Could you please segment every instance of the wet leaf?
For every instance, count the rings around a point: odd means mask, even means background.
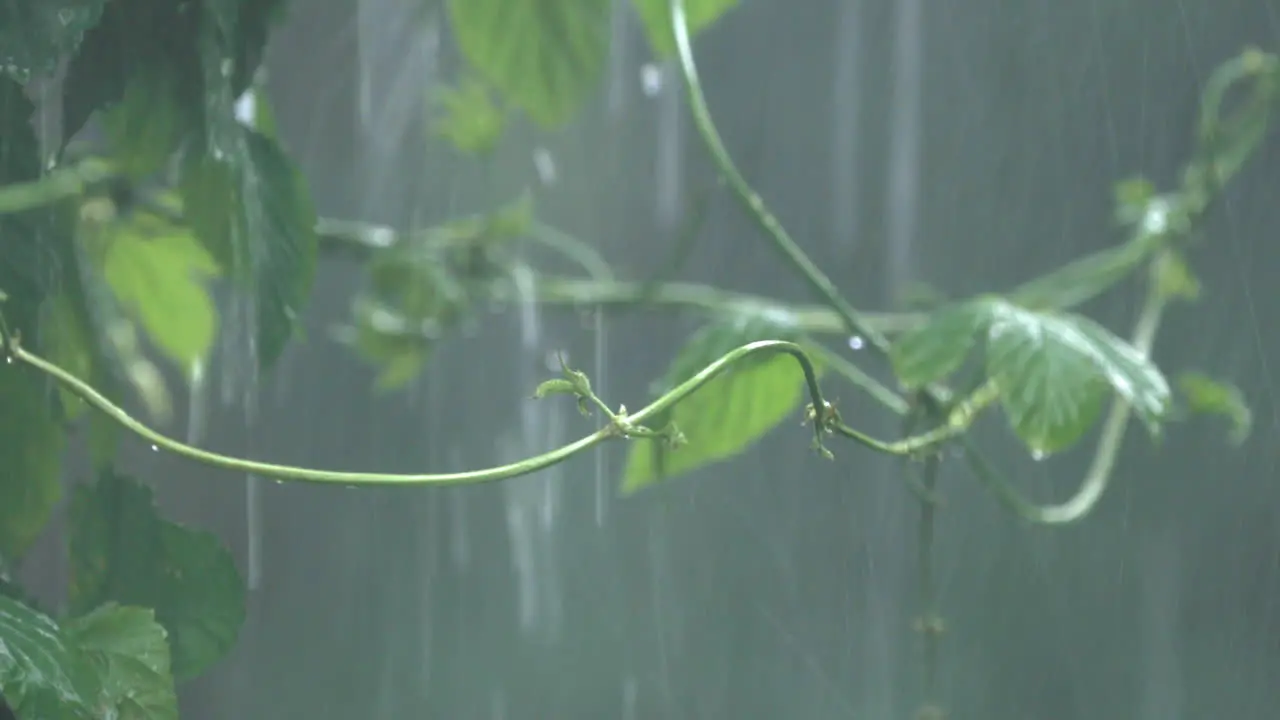
[[[436,99],[437,110],[434,121],[434,132],[449,142],[461,152],[478,154],[490,152],[495,148],[502,135],[505,125],[505,114],[495,103],[486,85],[473,78],[467,78],[456,88],[444,88]]]
[[[214,535],[189,529],[158,517],[150,490],[132,479],[104,470],[95,485],[77,488],[71,509],[70,553],[72,562],[71,601],[74,610],[82,611],[109,602],[155,608],[156,618],[168,633],[173,675],[178,681],[196,676],[220,659],[233,645],[245,616],[244,586],[231,557]]]
[[[454,35],[466,60],[475,72],[503,95],[506,100],[543,126],[559,126],[568,121],[596,85],[605,64],[612,1],[605,0],[449,0],[449,9]]]
[[[75,649],[69,646],[57,624],[50,618],[6,596],[0,596],[0,693],[19,717],[55,720],[90,717],[86,696],[94,689],[90,674]]]
[[[899,381],[907,388],[917,388],[943,379],[960,368],[973,349],[978,335],[984,328],[989,318],[985,301],[975,300],[945,307],[931,314],[927,322],[895,339],[891,347],[890,358]]]
[[[782,354],[767,356],[762,354],[749,358],[716,377],[661,417],[648,424],[655,431],[674,423],[688,443],[676,448],[660,440],[631,440],[622,492],[633,493],[660,481],[738,455],[784,420],[797,417],[806,395],[805,379],[794,359]],[[721,320],[698,330],[679,353],[663,380],[654,388],[656,395],[680,384],[728,352],[744,344],[762,340],[798,340],[799,332],[791,318],[774,313],[740,315]]]
[[[63,292],[49,300],[47,313],[42,321],[47,358],[77,378],[92,382],[94,367],[94,358],[90,328],[86,327],[81,316],[76,310],[70,297]],[[64,415],[70,420],[78,419],[87,407],[81,398],[60,385],[58,390]]]
[[[164,628],[156,622],[154,612],[149,608],[129,607],[108,603],[83,616],[73,618],[64,624],[63,631],[68,643],[76,648],[95,669],[101,686],[101,691],[94,705],[100,709],[109,709],[121,720],[176,720],[178,716],[177,698],[170,666],[170,654]]]
[[[48,74],[54,71],[62,58],[75,52],[79,47],[85,32],[96,24],[102,16],[105,0],[8,0],[0,3],[0,72],[25,83],[32,74]]]
[[[1136,413],[1154,429],[1167,411],[1170,398],[1169,386],[1155,366],[1142,354],[1092,321],[1078,316],[1035,312],[1001,301],[990,302],[991,317],[987,331],[986,364],[988,377],[998,381],[1003,406],[1014,431],[1035,454],[1046,454],[1059,451],[1077,442],[1097,419],[1109,388],[1131,403]]]
[[[641,18],[654,53],[661,57],[669,57],[675,54],[676,48],[669,0],[631,0]],[[691,38],[711,25],[727,12],[738,4],[738,0],[684,0],[684,10],[688,32]]]
[[[137,211],[128,221],[115,224],[106,240],[102,271],[120,306],[133,318],[139,321],[154,345],[185,372],[208,356],[216,336],[217,312],[206,285],[219,271],[212,257],[187,229],[176,226],[157,216]]]
[[[1253,419],[1251,410],[1241,390],[1234,385],[1216,380],[1204,374],[1193,372],[1180,374],[1176,383],[1180,396],[1191,412],[1199,414],[1210,414],[1222,416],[1231,424],[1228,437],[1230,444],[1238,446],[1244,443],[1251,433]]]
[[[43,530],[61,494],[61,456],[65,443],[64,431],[53,415],[51,399],[39,377],[32,371],[16,364],[0,363],[0,458],[4,458],[0,465],[0,556],[12,562],[20,558]]]

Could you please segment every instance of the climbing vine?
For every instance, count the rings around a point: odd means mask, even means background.
[[[806,255],[735,166],[703,97],[690,37],[732,9],[735,0],[633,0],[656,55],[679,66],[698,133],[727,185],[786,267],[804,276],[820,304],[806,307],[661,279],[620,281],[590,247],[538,222],[532,197],[414,234],[316,216],[304,181],[276,139],[260,63],[271,29],[286,13],[284,0],[19,0],[0,5],[0,346],[0,629],[0,693],[19,718],[177,718],[176,683],[197,676],[227,654],[245,618],[244,588],[230,555],[215,537],[162,518],[147,485],[118,471],[114,453],[121,431],[203,464],[286,480],[351,484],[473,484],[531,474],[602,442],[628,439],[630,456],[620,486],[629,493],[736,455],[797,414],[810,423],[813,450],[840,463],[844,438],[867,450],[910,458],[905,485],[920,497],[921,608],[917,628],[924,636],[922,718],[936,712],[936,650],[944,625],[930,589],[932,527],[943,448],[958,448],[975,477],[1014,513],[1037,524],[1065,524],[1084,518],[1105,492],[1124,433],[1134,417],[1153,436],[1192,412],[1224,415],[1236,444],[1248,437],[1249,413],[1237,390],[1196,370],[1169,377],[1150,355],[1164,312],[1200,292],[1190,263],[1200,218],[1264,140],[1280,89],[1280,60],[1255,49],[1222,63],[1204,88],[1198,127],[1179,185],[1162,191],[1140,177],[1115,185],[1116,221],[1126,235],[1115,245],[1012,289],[905,314],[859,312]],[[564,394],[601,423],[578,442],[511,465],[452,474],[401,475],[329,472],[224,456],[182,443],[155,430],[171,410],[162,364],[189,378],[203,371],[224,321],[210,293],[220,284],[232,288],[231,320],[252,330],[242,350],[268,373],[296,331],[320,253],[355,253],[365,260],[365,280],[340,339],[378,369],[377,385],[392,390],[413,380],[431,352],[479,304],[509,291],[520,262],[511,245],[525,236],[581,266],[581,277],[535,275],[538,302],[569,307],[647,304],[700,309],[707,318],[657,383],[652,401],[631,411],[596,394],[587,375],[571,367],[529,391],[546,402]],[[610,0],[451,0],[442,7],[465,63],[455,84],[437,94],[432,127],[461,154],[491,153],[513,122],[549,129],[569,123],[595,90],[608,50]],[[1075,445],[1099,422],[1103,426],[1093,464],[1075,496],[1059,505],[1033,505],[990,464],[967,433],[977,417],[1000,411],[1030,454],[1045,458]],[[69,594],[57,608],[44,607],[16,582],[25,554],[66,500]],[[1128,340],[1075,310],[1085,302],[1130,281],[1142,287],[1146,298]],[[846,384],[903,419],[901,438],[878,439],[859,431],[859,412],[842,412],[823,395],[823,383]],[[96,474],[63,498],[62,462],[73,427],[86,426]],[[851,337],[890,359],[897,383],[887,386],[829,347],[827,339]],[[36,125],[35,81],[55,81],[62,111],[55,128]]]

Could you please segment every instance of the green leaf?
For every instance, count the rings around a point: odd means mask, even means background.
[[[597,83],[606,59],[612,0],[450,0],[449,9],[454,35],[464,57],[477,74],[503,95],[507,100],[544,126],[559,126],[568,121]]]
[[[1190,301],[1198,300],[1201,290],[1201,285],[1181,253],[1170,251],[1161,255],[1157,261],[1154,270],[1158,292],[1166,299],[1179,299]]]
[[[139,321],[156,347],[185,372],[208,356],[216,336],[217,312],[205,283],[217,274],[219,269],[213,258],[187,229],[176,226],[159,216],[137,211],[125,222],[115,224],[105,242],[102,272],[119,303],[132,317]]]
[[[101,473],[96,485],[77,488],[70,512],[71,605],[78,612],[109,602],[155,608],[157,621],[168,631],[174,677],[180,680],[194,677],[220,659],[233,644],[245,617],[244,587],[231,557],[214,536],[186,528],[158,517],[149,488],[108,470]]]
[[[6,596],[0,596],[0,693],[19,718],[41,718],[87,717],[86,691],[92,687],[87,669],[74,649],[67,644],[59,627],[52,619]]]
[[[664,58],[674,55],[676,48],[670,8],[670,0],[631,0],[642,20],[652,48],[657,55]],[[684,11],[688,33],[691,38],[712,24],[728,11],[737,5],[738,0],[684,0]]]
[[[42,324],[46,351],[49,360],[79,379],[93,382],[94,356],[90,328],[86,327],[71,298],[65,293],[60,293],[48,301],[48,309]],[[70,420],[76,420],[88,406],[80,397],[60,385],[58,390],[64,415]]]
[[[1003,301],[991,301],[986,350],[987,375],[999,383],[1004,409],[1015,432],[1034,453],[1042,455],[1062,450],[1078,441],[1097,419],[1109,387],[1131,404],[1137,414],[1153,429],[1167,411],[1171,393],[1162,375],[1145,356],[1094,322],[1078,316],[1033,312]]]
[[[435,104],[438,108],[434,122],[434,132],[463,153],[487,154],[495,148],[503,133],[505,124],[505,114],[498,108],[485,84],[473,78],[467,78],[458,88],[442,88]]]
[[[6,0],[0,3],[0,71],[20,82],[26,82],[32,74],[47,74],[53,72],[61,59],[75,52],[79,46],[86,31],[100,21],[106,0]]]
[[[261,366],[268,369],[280,355],[293,332],[301,309],[308,299],[314,277],[318,241],[314,229],[316,218],[305,183],[274,140],[237,125],[228,148],[219,150],[221,160],[198,145],[189,146],[182,179],[183,209],[197,236],[222,267],[231,269],[234,279],[248,285],[255,298],[258,358]]]
[[[653,430],[674,422],[689,443],[678,448],[650,440],[631,440],[622,492],[633,493],[659,481],[737,455],[797,411],[806,397],[805,380],[793,358],[781,354],[773,356],[753,356],[719,375],[652,424]],[[655,389],[655,393],[664,392],[693,376],[707,365],[741,345],[762,340],[797,340],[800,334],[792,318],[775,313],[737,315],[704,327],[691,338]]]
[[[1141,221],[1146,214],[1150,202],[1156,198],[1156,188],[1147,178],[1137,177],[1119,182],[1114,187],[1115,214],[1118,221],[1124,225],[1134,225]]]
[[[917,388],[943,379],[960,368],[972,350],[978,334],[983,330],[989,318],[986,301],[981,299],[944,307],[931,314],[927,322],[895,339],[890,349],[890,359],[899,381],[907,388]]]
[[[1216,69],[1208,81],[1201,102],[1200,134],[1201,152],[1217,184],[1223,184],[1236,174],[1253,155],[1265,137],[1280,89],[1280,60],[1275,56],[1250,49]],[[1232,114],[1224,113],[1223,109],[1228,91],[1238,86],[1248,84],[1247,95]]]
[[[1213,414],[1225,417],[1231,423],[1228,438],[1230,443],[1237,446],[1242,445],[1251,433],[1253,419],[1251,410],[1241,390],[1234,385],[1216,380],[1200,373],[1188,372],[1180,375],[1176,381],[1179,393],[1191,412],[1201,414]]]
[[[190,110],[179,105],[179,94],[176,86],[180,79],[170,65],[157,64],[140,68],[125,86],[121,101],[104,114],[103,121],[114,159],[123,172],[133,180],[140,180],[162,169],[180,145],[181,141],[190,130],[192,119]]]
[[[43,530],[61,496],[61,456],[65,443],[64,431],[53,415],[51,402],[38,376],[28,369],[17,365],[0,363],[0,458],[4,458],[0,465],[0,556],[11,562],[18,560]]]
[[[120,720],[178,720],[177,698],[170,666],[170,654],[164,628],[156,622],[152,609],[125,606],[108,603],[83,616],[74,618],[64,624],[63,631],[68,643],[76,648],[95,667],[101,686],[101,692],[95,703],[96,708],[112,710]]]

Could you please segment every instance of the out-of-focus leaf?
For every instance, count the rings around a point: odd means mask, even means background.
[[[13,363],[0,363],[0,458],[4,458],[0,465],[0,555],[10,561],[19,559],[44,528],[61,494],[61,456],[65,443],[64,431],[53,415],[51,399],[45,392],[45,386],[33,371]]]
[[[999,383],[1003,406],[1015,432],[1035,454],[1049,454],[1073,445],[1096,421],[1109,387],[1132,405],[1136,413],[1154,429],[1167,411],[1170,398],[1169,386],[1157,368],[1134,348],[1088,319],[1077,316],[1033,312],[1003,301],[991,301],[986,353],[987,375]]]
[[[1280,93],[1280,58],[1254,49],[1248,49],[1236,58],[1219,66],[1210,77],[1202,97],[1199,132],[1203,162],[1207,162],[1218,185],[1223,184],[1236,174],[1252,156],[1265,136]],[[1248,82],[1247,96],[1232,113],[1228,114],[1223,109],[1228,91]]]
[[[114,225],[105,243],[102,272],[121,307],[139,321],[156,347],[185,372],[207,357],[216,336],[217,312],[205,283],[220,271],[212,257],[190,232],[158,216],[139,211],[131,215],[128,220]]]
[[[1143,233],[1144,242],[1127,242],[1086,256],[1021,285],[1009,293],[1010,300],[1031,310],[1048,310],[1078,305],[1103,293],[1128,276],[1147,261],[1164,235]]]
[[[631,0],[642,20],[648,37],[655,54],[664,58],[674,55],[676,48],[669,0]],[[684,10],[688,32],[691,38],[709,26],[738,4],[738,0],[684,0]]]
[[[70,645],[76,648],[95,669],[101,686],[101,693],[94,703],[97,708],[111,712],[120,720],[178,720],[177,698],[170,666],[170,653],[164,628],[156,622],[154,612],[148,608],[130,607],[107,603],[82,616],[64,622],[63,633]]]
[[[1176,383],[1180,396],[1192,413],[1219,415],[1227,419],[1230,424],[1228,439],[1231,444],[1238,446],[1244,443],[1251,433],[1253,419],[1251,410],[1242,392],[1234,385],[1216,380],[1201,373],[1189,372],[1180,375]]]
[[[6,0],[0,3],[0,72],[20,82],[26,82],[32,74],[44,74],[53,72],[62,58],[70,55],[78,49],[86,30],[97,24],[102,15],[106,0]]]
[[[44,317],[43,328],[46,352],[51,361],[80,379],[91,382],[94,369],[94,356],[89,328],[85,326],[82,319],[73,306],[71,298],[64,292],[49,300],[47,313]],[[60,385],[58,390],[65,416],[70,420],[76,420],[87,407],[83,400]]]
[[[182,139],[190,129],[192,118],[190,109],[179,106],[179,95],[176,85],[180,80],[171,66],[158,64],[140,68],[126,84],[120,101],[103,114],[103,124],[108,136],[113,157],[117,166],[133,180],[139,180],[161,170],[177,149]]]
[[[403,319],[367,301],[356,301],[353,313],[355,322],[353,326],[341,328],[335,338],[350,346],[361,358],[379,369],[375,384],[377,391],[387,392],[403,388],[419,376],[430,354],[433,339],[424,332],[415,332]]]
[[[92,608],[106,602],[155,608],[157,621],[168,631],[173,675],[178,681],[194,677],[220,659],[233,644],[245,617],[244,586],[231,557],[213,535],[188,529],[158,517],[149,489],[126,477],[104,470],[95,485],[78,488],[71,507],[70,551],[72,562],[71,602],[74,609]]]
[[[972,350],[978,335],[989,319],[986,301],[979,299],[945,307],[933,313],[925,323],[897,338],[891,347],[890,358],[896,375],[905,387],[916,388],[941,380],[961,367]]]
[[[0,596],[0,694],[20,718],[59,720],[73,718],[88,720],[90,716],[89,691],[96,689],[81,657],[66,641],[58,625],[50,618],[6,596]]]
[[[1123,225],[1133,225],[1141,221],[1147,210],[1148,205],[1156,196],[1156,188],[1147,178],[1137,177],[1119,182],[1114,187],[1115,218]]]
[[[473,78],[469,78],[456,87],[442,90],[436,100],[437,111],[434,118],[434,132],[445,139],[461,152],[481,154],[492,151],[501,137],[505,127],[505,114],[495,103],[485,84]]]
[[[663,480],[737,455],[787,418],[796,416],[805,396],[805,380],[793,358],[782,355],[749,358],[718,376],[653,423],[654,430],[672,422],[688,441],[676,449],[661,441],[632,439],[623,484],[623,493],[635,492]],[[761,340],[799,340],[799,331],[792,319],[773,312],[737,315],[708,325],[692,336],[654,391],[660,393],[680,384],[726,353],[742,345]]]
[[[468,64],[507,100],[544,126],[558,126],[567,122],[598,82],[606,57],[612,0],[450,0],[449,9],[454,35]]]
[[[1180,299],[1188,301],[1193,301],[1199,298],[1201,287],[1200,283],[1190,268],[1182,254],[1171,251],[1163,254],[1159,259],[1155,268],[1155,280],[1160,294],[1167,299]]]

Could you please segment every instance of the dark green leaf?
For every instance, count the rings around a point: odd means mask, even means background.
[[[230,145],[207,153],[197,145],[189,146],[182,181],[183,209],[197,236],[224,268],[230,268],[234,279],[248,284],[256,300],[257,350],[260,364],[268,369],[279,356],[293,332],[301,309],[309,297],[314,274],[317,245],[314,211],[304,181],[281,149],[269,138],[237,125],[230,133]]]
[[[0,693],[20,718],[57,720],[63,718],[88,716],[87,690],[92,689],[91,677],[79,655],[66,642],[57,624],[50,618],[8,597],[0,596]]]
[[[51,400],[38,376],[28,369],[17,365],[0,363],[0,458],[4,458],[0,465],[0,555],[12,562],[19,559],[43,529],[61,495],[61,456],[65,442],[64,432],[53,416]]]
[[[472,68],[511,103],[545,126],[558,126],[566,122],[578,108],[600,77],[606,58],[611,0],[450,0],[449,7],[453,31],[461,51]]]
[[[6,0],[0,3],[0,71],[21,82],[26,82],[31,74],[47,74],[52,72],[62,58],[75,52],[87,30],[100,21],[105,0]]]
[[[805,396],[805,379],[792,357],[780,355],[754,356],[725,371],[652,424],[655,431],[672,422],[689,441],[677,449],[661,441],[632,440],[622,490],[631,493],[663,480],[736,455],[789,417],[796,417]],[[654,391],[665,392],[696,374],[708,365],[739,346],[761,340],[797,340],[800,334],[792,319],[775,313],[745,314],[721,320],[698,331],[685,346]]]
[[[980,299],[945,307],[934,312],[924,324],[896,338],[891,347],[890,358],[899,381],[907,388],[917,388],[943,379],[961,367],[972,350],[978,335],[984,328],[988,318],[986,301]]]
[[[180,81],[172,66],[158,64],[140,68],[126,84],[120,101],[104,114],[103,121],[110,143],[112,156],[119,167],[133,180],[140,180],[162,169],[190,130],[193,121],[192,110],[179,105],[181,97],[176,84]]]
[[[1167,383],[1153,364],[1136,350],[1092,321],[1076,316],[1033,312],[1002,301],[991,301],[986,354],[987,375],[999,383],[1003,406],[1016,433],[1036,455],[1059,451],[1078,441],[1097,419],[1109,387],[1132,405],[1137,413],[1153,427],[1168,409],[1170,394]]]
[[[150,490],[130,479],[105,470],[95,486],[78,488],[71,510],[72,606],[81,610],[109,602],[155,608],[157,621],[168,631],[174,677],[181,680],[195,676],[221,658],[233,644],[244,619],[244,587],[230,555],[212,535],[187,529],[157,516]]]
[[[633,4],[641,17],[654,52],[661,57],[668,57],[674,54],[676,50],[670,7],[670,0],[632,0]],[[684,11],[688,32],[691,38],[704,29],[712,24],[728,11],[737,5],[738,0],[684,0]]]
[[[1215,380],[1201,373],[1190,372],[1179,375],[1177,382],[1179,393],[1191,412],[1202,414],[1215,414],[1225,417],[1230,423],[1229,441],[1234,445],[1242,445],[1250,434],[1252,427],[1252,413],[1242,392],[1234,385]]]
[[[178,716],[177,699],[170,667],[170,653],[164,628],[156,622],[154,612],[148,608],[128,607],[108,603],[83,616],[74,618],[64,624],[63,631],[68,643],[77,649],[95,669],[101,686],[101,692],[95,703],[96,707],[114,711],[120,720],[176,720]]]

